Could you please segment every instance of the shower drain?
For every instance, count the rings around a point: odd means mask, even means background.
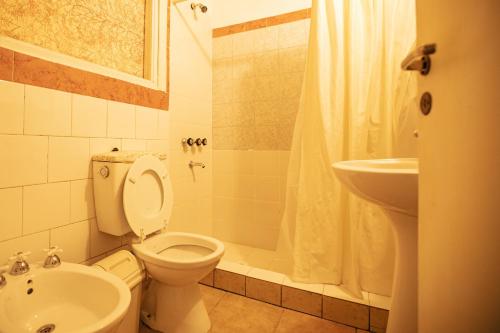
[[[36,332],[39,333],[50,333],[54,331],[55,329],[55,325],[53,324],[46,324],[39,328]]]

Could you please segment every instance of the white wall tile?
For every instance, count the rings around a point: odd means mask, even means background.
[[[139,139],[156,139],[158,136],[158,111],[159,110],[140,106],[136,106],[136,122],[135,137]]]
[[[0,133],[5,134],[23,134],[24,114],[24,85],[12,82],[0,80]]]
[[[25,115],[24,134],[51,135],[67,136],[71,135],[71,94],[61,91],[26,85],[25,92]]]
[[[308,30],[306,29],[308,20],[300,20],[293,22],[279,25],[278,36],[278,44],[279,48],[284,48],[297,46],[307,44]]]
[[[169,151],[169,141],[167,140],[147,140],[147,144],[146,149],[147,151],[156,152],[168,153]]]
[[[0,232],[0,241],[3,240],[18,237],[22,235],[22,187],[13,188],[0,189],[0,221],[1,225]]]
[[[108,111],[107,134],[108,137],[117,138],[135,138],[135,106],[130,104],[121,103],[113,101],[108,101]]]
[[[0,153],[2,165],[2,171],[0,174],[0,188],[5,187],[11,187],[31,184],[44,183],[47,179],[47,161],[48,141],[48,137],[36,136],[8,135],[0,135]]]
[[[70,191],[71,195],[70,202],[70,221],[74,222],[86,220],[95,217],[95,212],[93,190],[93,179],[84,179],[80,180],[72,181],[70,185]]]
[[[90,228],[89,221],[84,221],[76,223],[50,230],[50,246],[58,246],[63,249],[63,253],[60,255],[63,261],[76,263],[80,263],[86,260],[90,257]]]
[[[49,247],[49,231],[46,231],[9,240],[8,241],[0,242],[0,265],[8,264],[8,259],[14,254],[21,251],[25,252],[30,250],[31,254],[28,258],[28,262],[31,262],[45,259],[45,254],[42,250]]]
[[[214,59],[218,59],[232,57],[233,55],[233,35],[229,35],[225,36],[216,38],[213,39],[213,57]]]
[[[160,110],[158,113],[158,139],[169,139],[170,129],[170,112]]]
[[[139,139],[123,139],[122,142],[122,150],[125,151],[145,151],[146,149],[146,140],[142,139],[138,140]]]
[[[49,137],[48,171],[48,178],[50,182],[90,178],[91,163],[89,149],[90,144],[88,138],[58,137]]]
[[[90,256],[94,257],[121,246],[121,237],[110,235],[99,231],[96,219],[92,219],[89,221],[90,225]]]
[[[90,157],[91,157],[96,154],[113,151],[112,150],[112,149],[117,148],[122,151],[122,141],[121,139],[109,138],[90,138]]]
[[[69,223],[70,209],[70,182],[61,182],[59,183],[51,183],[39,185],[25,186],[23,190],[23,234],[28,234],[64,225]]]
[[[105,100],[87,96],[72,94],[72,136],[95,137],[106,137],[107,125],[107,101]]]

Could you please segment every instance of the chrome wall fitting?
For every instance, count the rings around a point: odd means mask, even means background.
[[[189,137],[191,138],[183,138],[181,141],[181,142],[183,145],[187,145],[192,146],[194,143],[195,142],[193,138]]]
[[[204,168],[207,166],[204,163],[191,161],[189,163],[189,167],[192,168],[196,166],[200,166],[200,167]]]

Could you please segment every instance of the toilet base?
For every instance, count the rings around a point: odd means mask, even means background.
[[[145,296],[141,318],[146,325],[155,330],[166,333],[205,333],[210,329],[211,323],[206,310],[198,284],[194,283],[186,286],[172,286],[153,280],[148,289]]]

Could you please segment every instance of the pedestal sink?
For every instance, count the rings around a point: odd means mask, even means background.
[[[5,275],[7,282],[0,290],[0,333],[59,333],[111,333],[116,331],[129,306],[131,297],[129,288],[122,280],[110,274],[87,266],[68,263],[63,263],[58,267],[48,269],[34,266],[31,271],[20,276]]]
[[[416,159],[382,159],[378,160],[356,160],[333,163],[333,168],[338,178],[354,194],[381,207],[392,223],[396,238],[396,261],[394,279],[392,291],[392,301],[388,324],[387,333],[417,333],[417,223],[418,201],[418,163]]]

